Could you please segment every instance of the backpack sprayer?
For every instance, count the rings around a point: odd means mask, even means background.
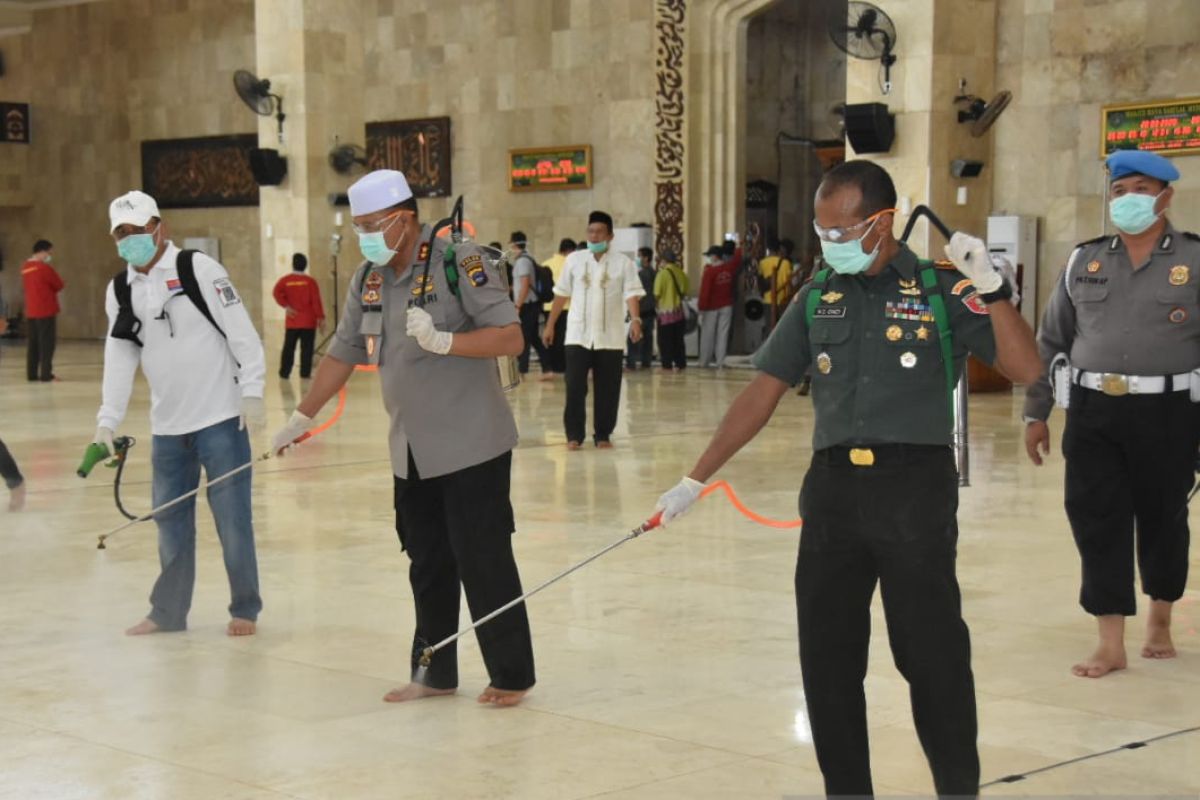
[[[88,445],[76,473],[81,478],[86,479],[99,463],[109,459],[103,466],[116,469],[113,484],[114,499],[117,507],[121,514],[130,520],[136,519],[136,515],[130,513],[123,505],[120,493],[121,479],[129,451],[136,443],[136,438],[129,436],[120,436],[113,440],[115,452],[111,453],[105,444],[96,441]]]

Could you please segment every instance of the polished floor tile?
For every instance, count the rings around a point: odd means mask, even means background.
[[[0,346],[0,432],[28,476],[29,507],[0,517],[0,798],[523,798],[773,798],[818,795],[823,787],[811,743],[797,657],[793,586],[798,531],[756,526],[719,495],[703,499],[687,518],[622,545],[529,601],[540,682],[521,707],[508,710],[479,707],[473,696],[487,681],[473,636],[460,643],[461,694],[402,706],[381,703],[385,691],[405,680],[413,613],[405,559],[393,530],[386,430],[376,375],[354,375],[343,419],[291,456],[255,467],[255,521],[265,608],[258,636],[236,640],[224,636],[228,590],[208,506],[199,502],[198,581],[188,632],[131,640],[121,631],[143,615],[158,561],[153,527],[134,525],[97,551],[95,536],[122,523],[112,503],[111,472],[100,467],[84,482],[73,469],[93,431],[100,376],[98,345],[67,342],[57,360],[58,384],[26,384],[21,350]],[[1062,508],[1062,461],[1036,469],[1024,459],[1015,398],[993,395],[972,397],[972,485],[961,492],[959,570],[974,656],[984,781],[1053,768],[986,789],[985,796],[1200,794],[1200,733],[1168,735],[1200,723],[1200,560],[1193,551],[1190,589],[1175,611],[1178,660],[1152,663],[1137,657],[1144,621],[1129,623],[1130,669],[1099,682],[1074,679],[1068,668],[1093,645],[1092,623],[1077,607],[1078,560]],[[686,473],[749,372],[688,370],[685,374],[627,373],[614,451],[566,452],[561,427],[563,384],[531,381],[510,396],[523,437],[514,459],[515,548],[527,588],[550,578],[626,535],[651,512],[656,497]],[[912,722],[907,686],[894,667],[877,595],[867,690],[876,788],[881,795],[928,795],[933,787]],[[789,394],[763,434],[721,472],[749,507],[771,518],[792,519],[810,448],[812,403]],[[149,508],[148,395],[140,379],[123,433],[138,437],[124,480],[124,500],[135,513]],[[271,425],[285,420],[303,387],[270,378],[266,395]],[[1056,764],[1144,740],[1151,744],[1063,766]]]

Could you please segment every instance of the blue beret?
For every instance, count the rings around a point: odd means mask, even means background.
[[[1110,177],[1110,182],[1134,174],[1140,174],[1167,182],[1177,180],[1180,176],[1178,169],[1165,157],[1149,152],[1134,150],[1118,150],[1108,156],[1106,162]]]

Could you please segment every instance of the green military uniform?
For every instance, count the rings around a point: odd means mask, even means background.
[[[968,351],[990,364],[997,352],[987,308],[969,281],[953,268],[933,268],[902,245],[898,255],[876,276],[835,274],[805,285],[754,359],[756,368],[794,386],[812,366],[812,393],[815,412],[814,455],[799,498],[803,525],[796,575],[800,649],[806,699],[818,759],[830,794],[871,795],[864,687],[870,631],[870,603],[877,582],[881,585],[891,645],[896,664],[910,684],[914,718],[939,794],[975,795],[979,784],[975,705],[968,630],[962,618],[955,570],[957,490],[948,382],[960,374]],[[944,303],[953,369],[948,379],[935,311],[936,296]]]

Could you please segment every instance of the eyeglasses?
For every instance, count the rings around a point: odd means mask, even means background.
[[[850,226],[825,228],[821,226],[814,220],[813,224],[814,230],[820,239],[829,242],[840,242],[855,238],[855,232],[861,229],[883,214],[895,212],[896,208],[889,208],[878,211],[860,222]]]
[[[368,234],[386,231],[405,212],[397,211],[378,220],[373,222],[353,223],[352,226],[354,231],[359,234]]]

